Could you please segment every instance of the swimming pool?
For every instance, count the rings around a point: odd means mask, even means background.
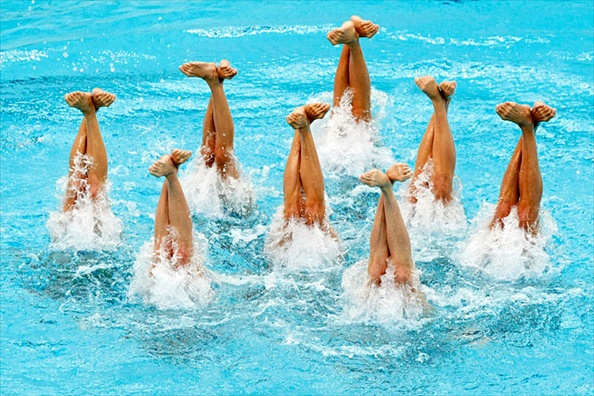
[[[590,2],[427,2],[326,3],[276,2],[263,4],[150,2],[102,3],[98,2],[3,2],[1,51],[2,226],[1,385],[6,394],[107,393],[223,394],[264,393],[349,394],[358,393],[481,394],[593,394],[593,144],[593,10]],[[270,266],[263,253],[266,233],[282,197],[282,175],[292,133],[284,120],[289,111],[313,98],[329,100],[339,50],[328,43],[324,34],[354,13],[378,22],[383,30],[370,41],[362,43],[372,82],[377,131],[390,156],[411,164],[432,109],[412,80],[423,73],[459,82],[449,115],[458,153],[457,169],[466,221],[461,234],[442,236],[411,232],[413,252],[428,299],[437,308],[433,317],[416,321],[397,321],[388,314],[353,319],[343,285],[344,272],[368,256],[368,238],[377,195],[356,189],[355,170],[325,172],[332,222],[344,241],[345,257],[325,267],[290,272]],[[162,309],[131,299],[128,293],[139,251],[151,237],[159,184],[145,169],[163,152],[176,146],[197,150],[208,88],[188,81],[176,68],[185,61],[230,59],[240,74],[225,87],[236,126],[236,154],[255,192],[256,206],[248,218],[194,216],[194,227],[208,243],[205,266],[210,270],[214,296],[210,304],[192,309]],[[500,121],[493,108],[506,99],[530,104],[538,98],[558,108],[557,118],[540,129],[537,136],[544,189],[542,208],[548,221],[547,262],[541,271],[511,280],[460,265],[461,246],[475,231],[474,222],[496,200],[502,176],[518,136],[517,127]],[[118,94],[117,102],[98,116],[109,154],[112,210],[124,225],[121,241],[114,250],[99,253],[52,250],[46,224],[59,205],[59,180],[67,174],[67,157],[80,117],[62,100],[65,93],[99,86]],[[324,147],[325,158],[332,154],[332,147]]]

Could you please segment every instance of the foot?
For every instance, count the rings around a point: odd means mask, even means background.
[[[407,164],[401,163],[396,163],[386,170],[386,174],[392,183],[396,181],[400,182],[404,182],[412,176],[412,172],[410,168]]]
[[[171,160],[178,169],[180,165],[184,163],[192,156],[192,152],[188,150],[175,149],[171,152],[170,156]]]
[[[92,98],[92,94],[88,92],[76,91],[65,95],[65,99],[68,105],[75,108],[79,109],[84,115],[90,114],[94,114],[95,108]]]
[[[105,91],[99,88],[94,88],[92,92],[92,100],[97,111],[100,107],[108,107],[116,101],[116,95]]]
[[[189,77],[198,77],[204,80],[209,83],[219,82],[219,76],[216,65],[215,63],[201,62],[189,62],[185,63],[179,67],[180,71]]]
[[[326,103],[316,102],[318,103],[312,103],[304,105],[304,110],[310,124],[315,120],[324,118],[325,114],[329,111],[330,105]]]
[[[437,83],[433,77],[429,76],[424,76],[415,78],[415,83],[432,101],[439,100],[443,100],[440,91],[439,87]]]
[[[388,187],[391,188],[392,184],[389,177],[384,173],[377,169],[373,169],[369,171],[362,174],[359,178],[361,182],[371,187],[377,187],[384,188]]]
[[[507,120],[513,122],[518,125],[521,126],[533,125],[533,121],[530,108],[528,105],[521,105],[514,102],[506,102],[501,104],[497,105],[496,110],[497,114],[504,120]]]
[[[445,100],[451,100],[450,98],[454,95],[456,88],[457,85],[455,81],[443,81],[439,86],[442,96]]]
[[[236,76],[238,72],[235,68],[231,67],[229,61],[225,60],[221,60],[218,67],[217,68],[217,73],[221,82],[224,80],[229,80]]]
[[[533,121],[535,125],[542,122],[547,122],[551,119],[555,117],[556,113],[556,109],[552,108],[541,101],[536,101],[531,109],[531,113]]]
[[[360,37],[365,37],[370,38],[374,36],[379,30],[379,25],[375,24],[368,20],[363,20],[357,16],[352,16],[351,19],[354,25],[355,29],[357,33]]]
[[[297,107],[286,119],[288,124],[292,126],[294,130],[307,127],[308,123],[304,107]]]
[[[341,44],[352,44],[357,40],[359,36],[356,30],[353,22],[349,20],[349,21],[344,22],[340,28],[334,29],[328,33],[327,37],[330,42],[334,45]]]
[[[157,177],[166,176],[177,172],[177,168],[172,161],[172,158],[168,155],[163,155],[159,160],[154,162],[148,169],[151,174]]]

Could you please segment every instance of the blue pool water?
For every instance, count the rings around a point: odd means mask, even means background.
[[[189,394],[299,393],[304,394],[594,394],[593,189],[594,13],[591,1],[413,2],[190,2],[36,2],[2,2],[1,87],[1,387],[2,394]],[[150,239],[160,184],[146,169],[163,152],[177,146],[196,151],[200,143],[202,118],[207,102],[207,87],[200,81],[189,81],[176,67],[189,60],[216,61],[229,58],[240,74],[225,86],[236,129],[236,153],[255,201],[248,217],[197,212],[193,219],[213,292],[209,302],[183,308],[145,302],[129,289]],[[362,43],[372,82],[375,146],[365,146],[369,131],[360,131],[362,150],[350,150],[323,134],[332,129],[327,120],[315,130],[325,174],[331,222],[341,236],[343,254],[323,250],[318,238],[310,238],[317,257],[279,266],[264,250],[276,210],[282,202],[282,175],[292,133],[284,118],[293,108],[310,100],[329,100],[339,53],[325,38],[325,33],[355,13],[375,21],[383,27],[377,36]],[[368,238],[377,198],[376,192],[360,188],[354,176],[365,167],[397,160],[413,165],[419,143],[432,111],[428,100],[417,90],[412,78],[425,74],[459,82],[450,110],[450,124],[457,144],[460,209],[453,218],[411,220],[411,239],[422,287],[435,311],[429,318],[402,314],[397,295],[383,289],[366,298],[358,286],[368,254]],[[124,230],[110,250],[94,251],[60,247],[50,241],[51,219],[59,208],[70,148],[81,117],[64,103],[63,94],[98,86],[118,94],[116,104],[98,114],[109,157],[112,211]],[[498,196],[500,181],[520,131],[494,114],[495,104],[508,100],[530,104],[539,98],[557,108],[557,118],[540,129],[537,138],[544,185],[542,234],[529,261],[512,256],[519,240],[510,235],[504,255],[492,256],[489,265],[477,265],[477,257],[491,254],[481,226]]]

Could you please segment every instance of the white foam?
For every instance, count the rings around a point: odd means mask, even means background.
[[[212,300],[214,293],[210,285],[210,280],[206,275],[206,271],[203,265],[203,254],[196,245],[193,259],[189,263],[183,266],[176,266],[178,260],[175,256],[170,260],[165,253],[156,256],[153,251],[153,241],[144,244],[141,249],[134,264],[134,276],[131,282],[128,294],[133,301],[139,296],[145,304],[155,305],[158,309],[192,309],[202,307]]]
[[[392,263],[388,261],[388,267],[385,274],[381,278],[381,286],[372,283],[367,271],[368,260],[362,260],[345,270],[342,280],[344,306],[343,319],[348,322],[358,322],[380,324],[390,328],[416,328],[422,325],[428,307],[420,288],[419,274],[417,270],[413,271],[413,278],[412,285],[402,285],[395,282],[394,273],[395,269]],[[416,292],[411,291],[414,286]]]
[[[325,270],[329,268],[335,268],[340,261],[342,254],[340,243],[327,231],[321,228],[318,224],[308,225],[302,220],[292,219],[289,222],[285,222],[282,205],[273,217],[265,242],[265,253],[274,267],[297,271],[306,269],[311,270]],[[330,224],[326,218],[326,224]]]
[[[188,204],[192,212],[202,214],[209,217],[220,218],[226,214],[233,213],[244,217],[250,214],[255,204],[255,196],[251,185],[248,179],[242,174],[238,179],[231,178],[223,179],[220,175],[215,166],[211,167],[207,167],[202,156],[197,155],[189,164],[187,169],[180,178]]]
[[[430,159],[415,181],[417,202],[413,204],[408,198],[410,182],[404,183],[398,192],[401,202],[400,206],[403,219],[413,242],[415,260],[430,261],[437,257],[452,255],[457,242],[465,234],[468,228],[468,221],[460,200],[461,190],[461,185],[458,179],[454,177],[453,199],[445,205],[441,200],[436,200],[432,191],[433,185],[431,178],[433,171],[433,160]]]
[[[470,239],[463,243],[459,260],[464,266],[474,268],[497,279],[513,281],[521,279],[543,276],[552,270],[552,265],[545,248],[552,236],[556,231],[556,224],[550,215],[545,212],[541,212],[539,229],[536,236],[526,232],[519,225],[519,220],[516,206],[514,207],[508,216],[503,219],[503,227],[489,228],[495,212],[495,206],[485,204],[474,221]]]
[[[372,113],[377,113],[372,122],[356,121],[351,112],[352,90],[347,90],[341,100],[339,107],[333,107],[332,116],[312,124],[311,128],[316,144],[318,154],[322,168],[325,173],[342,174],[353,176],[358,176],[362,173],[374,167],[387,167],[395,162],[390,149],[381,145],[379,132],[375,126],[385,114],[385,108],[389,98],[385,93],[372,89]]]
[[[118,247],[124,224],[112,213],[108,199],[109,183],[105,184],[103,191],[94,200],[91,196],[90,187],[83,178],[80,183],[83,191],[79,195],[74,208],[64,213],[62,210],[51,212],[46,225],[51,236],[50,250],[64,250],[68,249],[81,250],[114,250]],[[73,174],[87,174],[88,169],[92,162],[90,157],[80,154],[75,157]],[[68,183],[68,177],[62,177],[57,183],[60,196],[64,196]]]
[[[230,27],[203,29],[193,29],[184,31],[187,33],[210,38],[236,38],[246,36],[265,34],[296,34],[300,35],[321,33],[321,32],[325,33],[331,29],[331,25],[320,25],[316,26],[300,25],[266,26],[254,25],[256,26]]]

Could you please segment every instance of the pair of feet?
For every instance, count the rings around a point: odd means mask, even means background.
[[[507,102],[497,105],[496,110],[497,114],[504,120],[510,121],[522,127],[532,126],[536,128],[540,122],[547,122],[556,115],[556,109],[552,108],[541,101],[536,101],[531,109],[529,105],[524,105],[513,102]]]
[[[350,45],[357,41],[359,37],[363,37],[372,38],[379,30],[379,26],[368,20],[364,20],[357,16],[352,16],[351,19],[343,23],[343,25],[339,28],[334,29],[328,33],[327,38],[333,45],[342,44]]]
[[[451,101],[451,97],[454,95],[457,85],[455,81],[443,81],[442,83],[438,84],[435,79],[431,76],[424,76],[420,77],[415,77],[415,84],[434,102],[447,102]]]
[[[188,150],[175,149],[168,155],[164,155],[158,160],[153,163],[149,168],[149,173],[157,177],[168,176],[177,173],[180,165],[184,163],[192,156],[192,152]]]
[[[100,107],[108,107],[116,101],[116,95],[105,91],[99,88],[95,88],[90,92],[77,91],[66,94],[65,99],[69,106],[79,109],[84,114],[95,113]]]
[[[225,80],[230,80],[238,74],[237,70],[230,65],[229,61],[225,60],[221,60],[218,66],[214,63],[204,62],[190,62],[182,64],[179,68],[182,73],[189,77],[199,77],[206,81],[209,85],[216,84],[221,84]]]
[[[409,179],[412,175],[412,171],[408,165],[403,163],[396,163],[387,169],[385,173],[377,169],[373,169],[362,174],[359,178],[361,182],[371,187],[380,187],[380,189],[391,189],[394,182],[403,182]]]
[[[287,123],[296,130],[298,129],[305,128],[315,120],[318,119],[322,119],[329,110],[330,106],[329,104],[317,102],[318,103],[311,103],[304,106],[297,107],[293,112],[286,117]]]

